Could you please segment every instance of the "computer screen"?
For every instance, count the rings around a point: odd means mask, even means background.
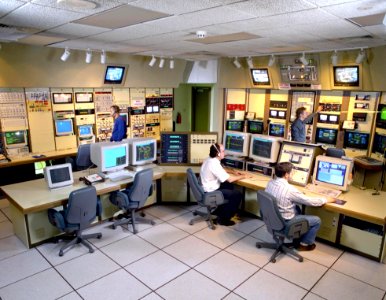
[[[349,176],[350,176],[352,169],[352,161],[327,156],[320,155],[316,157],[315,164],[315,168],[313,174],[313,183],[317,185],[321,185],[326,187],[335,189],[343,191],[347,191],[348,189]]]
[[[163,132],[160,139],[161,141],[161,163],[170,164],[188,164],[188,158],[189,152],[188,154],[189,144],[188,133],[183,133],[171,132],[169,133]]]
[[[380,154],[385,155],[386,147],[386,135],[383,135],[376,132],[374,136],[374,138],[372,150],[373,153],[377,153]]]
[[[284,124],[270,123],[269,126],[269,135],[272,136],[280,137],[284,137],[285,133],[285,126]]]
[[[129,165],[129,159],[128,144],[126,140],[121,142],[107,142],[95,143],[91,144],[90,149],[90,158],[93,164],[97,166],[99,172],[114,172],[123,169]]]
[[[270,110],[270,117],[276,118],[277,116],[278,118],[278,111],[276,110]]]
[[[334,86],[339,87],[359,87],[360,85],[360,81],[359,66],[333,66]]]
[[[122,84],[124,76],[125,71],[125,67],[123,66],[108,66],[107,65],[104,79],[104,83],[107,84]]]
[[[251,137],[250,148],[249,153],[249,157],[256,161],[259,161],[269,163],[276,163],[277,161],[281,143],[282,139],[280,138],[257,134],[252,134]]]
[[[247,132],[249,133],[258,134],[262,134],[264,130],[264,123],[261,121],[252,120],[248,120],[247,127]]]
[[[93,125],[81,125],[78,127],[79,137],[89,137],[93,135]]]
[[[52,94],[53,98],[53,103],[56,104],[67,104],[72,103],[72,93],[54,93]]]
[[[344,137],[344,148],[349,148],[360,149],[364,150],[368,148],[369,144],[369,133],[358,132],[350,131],[346,131]]]
[[[52,189],[63,187],[68,185],[72,185],[74,181],[73,180],[72,167],[70,163],[65,163],[67,164],[63,164],[45,167],[44,170],[44,176],[46,181],[49,188]]]
[[[27,133],[25,130],[21,130],[19,131],[13,131],[5,132],[3,133],[4,137],[4,143],[6,148],[16,148],[24,146],[28,145],[27,144]]]
[[[258,86],[259,85],[267,86],[271,85],[269,74],[269,72],[267,68],[258,68],[254,69],[251,69],[251,74],[252,82],[253,84]]]
[[[140,165],[149,164],[156,160],[157,148],[157,143],[156,139],[148,138],[132,138],[127,140],[129,147],[129,164],[135,166]]]
[[[244,121],[242,120],[227,120],[226,123],[226,130],[233,131],[237,131],[242,132],[244,128]]]
[[[378,107],[377,111],[376,124],[377,127],[386,129],[386,104],[379,104]]]
[[[328,121],[328,115],[326,114],[318,114],[318,122],[323,123],[327,123]]]
[[[244,156],[248,156],[250,135],[249,133],[244,133],[232,131],[225,131],[224,134],[224,140],[223,144],[225,149],[225,154],[240,157]]]
[[[339,124],[339,116],[337,115],[329,115],[329,122],[335,124]]]
[[[321,128],[317,128],[316,131],[315,139],[315,143],[329,144],[334,145],[336,144],[338,131],[337,129]]]
[[[73,123],[72,119],[58,119],[60,120],[55,120],[56,135],[59,136],[68,135],[72,135],[73,133]]]
[[[75,101],[78,103],[88,103],[93,102],[93,93],[91,92],[78,92],[80,93],[75,93]]]

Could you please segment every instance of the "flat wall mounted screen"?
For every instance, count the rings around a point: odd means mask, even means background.
[[[75,101],[78,103],[88,103],[93,102],[93,93],[91,92],[84,92],[80,93],[75,93]]]
[[[377,111],[376,124],[377,127],[386,129],[386,104],[379,104],[378,107]]]
[[[45,167],[44,170],[44,176],[46,181],[49,188],[52,189],[58,188],[70,185],[72,185],[74,181],[73,182],[72,168],[70,163],[65,163],[67,164],[63,164]]]
[[[273,137],[264,135],[256,134],[252,134],[251,137],[249,157],[256,161],[259,161],[267,163],[276,163],[277,161],[281,143],[282,138]]]
[[[57,136],[72,135],[73,133],[73,123],[72,119],[58,119],[60,120],[55,120],[55,124],[56,134]]]
[[[230,155],[238,157],[248,156],[250,135],[249,133],[244,133],[232,131],[225,131],[224,136],[224,140],[223,144],[225,149],[225,153],[226,155]]]
[[[375,133],[374,138],[372,150],[373,153],[376,153],[381,154],[385,156],[386,154],[386,135],[382,135],[377,133]]]
[[[271,84],[268,68],[259,68],[257,69],[250,69],[251,71],[251,76],[253,85],[260,86],[270,86]]]
[[[27,145],[27,132],[23,130],[19,131],[12,131],[3,133],[4,137],[4,143],[6,148],[17,148],[22,147]]]
[[[72,103],[72,93],[53,93],[53,103],[56,104],[67,104]]]
[[[244,128],[244,121],[242,120],[227,120],[226,123],[226,130],[233,131],[237,131],[242,132]]]
[[[107,84],[122,84],[124,78],[125,72],[125,67],[123,66],[108,66],[107,65],[104,79],[104,83]]]
[[[315,143],[329,144],[334,145],[336,144],[337,138],[338,130],[334,129],[324,128],[317,128],[316,131],[315,139]]]
[[[88,137],[93,136],[93,126],[91,125],[82,125],[78,127],[79,137]]]
[[[359,87],[360,85],[360,79],[359,66],[333,66],[333,80],[334,86],[339,87]]]
[[[189,138],[189,133],[178,133],[172,132],[174,133],[161,133],[161,163],[170,164],[188,164]]]
[[[249,120],[247,124],[247,132],[249,133],[258,134],[262,134],[264,130],[264,123],[262,121],[250,120]]]
[[[368,148],[369,144],[369,133],[356,132],[352,131],[346,131],[344,137],[344,148],[351,148],[364,150]]]
[[[280,124],[270,123],[269,126],[269,135],[272,136],[280,137],[284,137],[285,131],[285,126],[284,124]]]

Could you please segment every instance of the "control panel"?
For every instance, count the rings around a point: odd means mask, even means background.
[[[270,166],[267,164],[259,162],[247,162],[246,165],[246,171],[256,173],[270,177],[272,177],[274,173],[274,168]]]
[[[98,141],[109,141],[109,140],[111,136],[113,125],[113,119],[110,114],[97,114],[96,117],[96,137]]]
[[[24,92],[22,90],[14,89],[0,89],[0,123],[1,131],[5,131],[22,130],[28,129],[27,112]]]
[[[189,133],[168,132],[170,133],[161,133],[161,163],[168,164],[184,164],[188,163],[188,148],[189,138],[188,140]]]
[[[145,111],[143,108],[129,108],[130,120],[130,125],[131,137],[145,137],[146,120],[146,116]]]
[[[218,138],[218,134],[216,133],[200,133],[192,132],[190,135],[190,156],[189,163],[196,164],[201,164],[209,155],[210,147],[217,142]]]

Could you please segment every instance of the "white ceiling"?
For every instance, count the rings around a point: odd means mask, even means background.
[[[60,48],[102,50],[136,55],[173,57],[184,59],[207,59],[217,57],[242,57],[297,52],[312,52],[371,47],[386,45],[386,20],[378,15],[386,13],[386,0],[199,0],[89,0],[97,5],[94,9],[77,8],[69,3],[83,0],[0,0],[0,42],[14,42]],[[197,30],[204,30],[215,43],[195,42]],[[242,36],[250,36],[250,39],[231,41],[221,41],[221,35],[237,36],[238,32]],[[366,19],[367,24],[373,20],[375,24],[370,26],[361,26],[350,21],[351,18]],[[103,24],[132,24],[134,20],[140,23],[114,29]],[[121,13],[126,11],[134,13]]]

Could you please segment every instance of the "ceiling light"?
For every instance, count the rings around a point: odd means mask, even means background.
[[[101,56],[100,59],[101,64],[105,64],[106,62],[106,54],[105,50],[102,50]]]
[[[338,57],[337,50],[335,50],[333,54],[331,56],[331,63],[334,67],[335,66],[338,64]]]
[[[160,59],[159,68],[163,68],[165,61],[165,59],[163,58]]]
[[[276,60],[274,55],[272,54],[269,59],[268,64],[269,67],[272,67],[274,65],[275,61]]]
[[[247,64],[250,69],[254,68],[253,62],[251,57],[248,57],[246,60]]]
[[[239,62],[237,57],[235,57],[233,61],[234,66],[237,68],[241,68],[241,66],[240,62]]]
[[[153,67],[156,62],[156,58],[153,56],[155,55],[153,55],[149,63],[149,66],[152,67]]]
[[[169,64],[170,69],[174,69],[174,60],[175,59],[171,58]]]
[[[98,5],[94,2],[86,0],[57,0],[56,2],[59,4],[68,6],[69,8],[78,9],[95,9],[97,6]]]
[[[362,49],[361,49],[357,56],[355,61],[357,65],[358,64],[361,64],[363,61],[366,55],[364,50]]]
[[[92,52],[89,47],[86,52],[85,62],[88,64],[91,63],[92,57]]]
[[[66,47],[65,50],[60,59],[63,61],[66,61],[69,57],[71,53],[68,47]]]
[[[302,55],[299,59],[304,66],[306,66],[310,63],[309,62],[306,58],[305,55],[304,51]]]

